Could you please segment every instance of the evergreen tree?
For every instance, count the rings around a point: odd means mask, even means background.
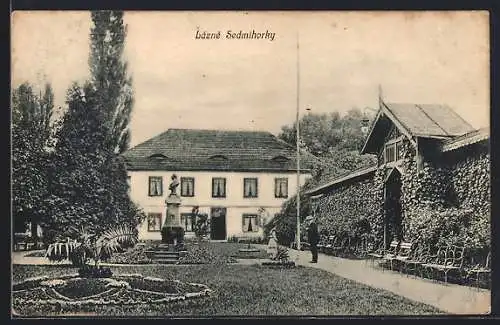
[[[82,87],[75,84],[68,90],[67,97],[68,109],[63,119],[61,127],[57,133],[58,142],[55,149],[49,176],[51,180],[51,196],[49,201],[52,208],[50,221],[47,225],[49,230],[47,238],[51,241],[58,236],[68,236],[70,229],[85,227],[90,231],[101,232],[113,225],[128,224],[135,228],[141,220],[141,214],[134,204],[129,200],[127,177],[124,164],[117,156],[107,140],[109,135],[107,125],[103,122],[106,112],[101,109],[99,102],[100,98],[91,83],[87,83]]]
[[[106,113],[103,117],[105,122],[108,126],[110,144],[115,153],[121,153],[128,149],[130,134],[129,125],[133,102],[132,80],[127,74],[127,65],[123,58],[124,45],[126,33],[126,28],[123,22],[123,11],[94,11],[91,15],[93,26],[90,33],[91,49],[89,60],[91,75],[91,80],[98,97],[98,101],[100,108]]]

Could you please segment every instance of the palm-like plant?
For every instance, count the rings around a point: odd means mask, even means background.
[[[123,249],[127,245],[131,246],[137,243],[138,239],[136,230],[129,225],[123,224],[105,230],[101,233],[93,233],[82,227],[81,229],[76,232],[78,237],[74,242],[68,241],[68,243],[55,243],[50,245],[47,250],[46,256],[53,260],[61,260],[65,258],[71,259],[74,264],[79,266],[88,264],[92,260],[96,269],[102,260],[106,260],[110,258],[112,254]]]

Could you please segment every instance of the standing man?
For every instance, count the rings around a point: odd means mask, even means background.
[[[306,220],[307,227],[308,241],[310,245],[310,249],[312,254],[312,258],[311,263],[317,263],[318,257],[318,252],[317,245],[319,241],[319,234],[317,225],[314,217],[312,216],[307,216],[305,222]]]

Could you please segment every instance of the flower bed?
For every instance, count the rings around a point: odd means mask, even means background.
[[[76,275],[48,278],[44,277],[29,279],[13,285],[13,308],[17,309],[25,304],[50,305],[77,311],[79,307],[86,305],[135,305],[140,304],[163,303],[207,296],[211,293],[210,289],[203,284],[191,283],[184,283],[176,280],[145,277],[138,274],[126,275],[122,274],[109,278],[81,278]]]

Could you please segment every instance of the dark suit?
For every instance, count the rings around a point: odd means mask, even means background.
[[[307,233],[308,233],[308,240],[310,245],[310,249],[312,254],[312,260],[313,262],[317,262],[318,256],[318,252],[317,245],[319,241],[320,238],[317,225],[313,220],[309,226]]]

